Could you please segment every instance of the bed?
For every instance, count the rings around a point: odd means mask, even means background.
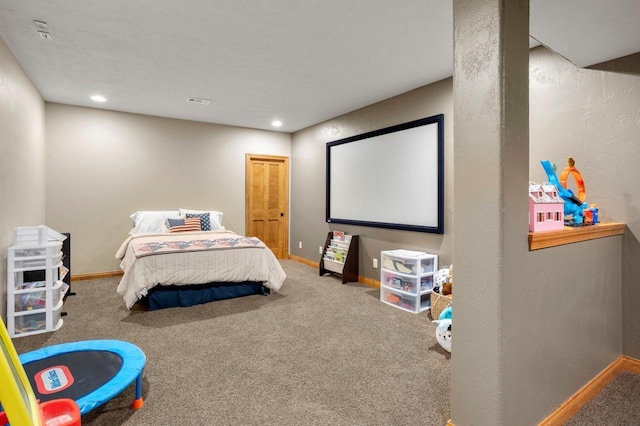
[[[124,274],[116,290],[123,298],[128,310],[140,301],[148,302],[150,310],[179,306],[189,306],[217,300],[256,294],[266,295],[280,289],[287,276],[272,251],[259,239],[240,235],[221,226],[221,220],[211,222],[209,229],[185,230],[174,232],[170,224],[177,223],[189,213],[175,211],[161,212],[164,219],[156,218],[155,226],[143,226],[134,218],[140,211],[131,216],[135,225],[129,236],[121,245],[116,255]],[[190,213],[190,215],[200,215],[204,213]],[[171,219],[172,215],[179,217]]]

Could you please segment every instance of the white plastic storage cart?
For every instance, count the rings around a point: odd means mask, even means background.
[[[62,326],[63,322],[61,318],[64,294],[69,287],[62,281],[60,274],[62,264],[62,241],[67,237],[43,225],[30,227],[22,227],[14,229],[14,245],[8,248],[7,283],[7,327],[11,337],[18,337],[57,330]],[[25,273],[31,271],[41,271],[40,276],[44,276],[44,280],[33,281],[25,280]]]
[[[422,252],[399,249],[390,251],[381,251],[380,300],[392,306],[414,313],[422,312],[430,308],[430,295],[434,285],[433,277],[438,268],[438,262],[437,255]]]

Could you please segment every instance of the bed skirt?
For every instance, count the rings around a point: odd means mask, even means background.
[[[248,282],[230,283],[226,282],[191,285],[159,285],[149,290],[148,295],[143,299],[143,303],[148,304],[150,310],[155,310],[173,307],[185,307],[207,303],[213,301],[246,296],[255,294],[268,295],[271,291],[260,282]]]

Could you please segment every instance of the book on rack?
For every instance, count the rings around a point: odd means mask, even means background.
[[[69,271],[69,270],[66,266],[62,265],[59,269],[59,279],[62,280],[65,278]]]

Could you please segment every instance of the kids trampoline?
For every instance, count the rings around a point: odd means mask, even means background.
[[[2,319],[0,318],[0,403],[0,425],[11,424],[16,426],[21,425],[42,426],[77,426],[81,424],[80,411],[76,403],[71,399],[54,399],[42,403],[37,400]]]
[[[135,397],[132,408],[136,409],[142,407],[143,403],[141,393],[141,379],[146,360],[144,353],[137,346],[127,342],[115,340],[89,340],[50,346],[20,355],[19,359],[23,366],[37,399],[43,402],[56,399],[71,399],[75,401],[83,415],[111,399],[123,391],[135,380],[136,384]]]

